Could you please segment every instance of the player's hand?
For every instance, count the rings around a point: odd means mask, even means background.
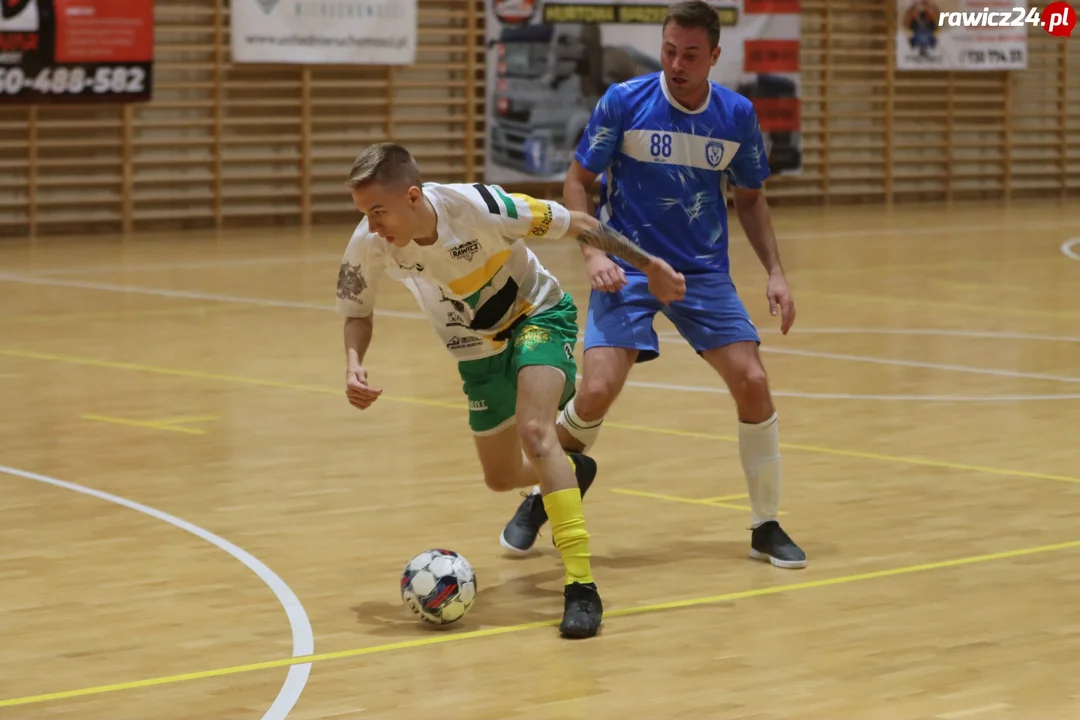
[[[652,294],[665,304],[681,300],[685,297],[686,289],[685,277],[680,273],[676,272],[666,261],[654,256],[644,271],[648,279],[649,289]]]
[[[593,289],[608,292],[616,292],[626,285],[626,277],[624,271],[604,253],[598,252],[591,255],[586,262],[586,267],[589,280]]]
[[[352,367],[347,370],[346,379],[346,395],[351,405],[362,410],[368,408],[382,394],[382,390],[371,386],[368,381],[366,370],[362,367]]]
[[[794,322],[796,314],[796,307],[785,276],[781,273],[777,273],[770,276],[767,288],[767,297],[769,301],[771,315],[776,316],[779,311],[781,317],[781,332],[786,335]]]

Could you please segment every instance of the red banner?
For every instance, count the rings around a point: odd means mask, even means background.
[[[799,56],[799,40],[769,40],[747,39],[744,44],[744,73],[796,73],[800,71]]]
[[[801,10],[800,4],[800,0],[745,0],[744,5],[744,15],[765,14],[799,14]]]
[[[800,112],[801,104],[799,98],[754,98],[752,102],[759,119],[760,129],[765,133],[775,133],[798,132],[800,128]]]
[[[64,63],[93,62],[151,62],[153,58],[153,2],[132,0],[54,0],[57,16],[56,61]]]

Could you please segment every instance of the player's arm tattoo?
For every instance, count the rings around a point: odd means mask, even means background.
[[[577,241],[611,254],[624,260],[637,269],[644,271],[649,266],[652,256],[645,252],[620,233],[604,225],[599,224],[595,227],[584,229],[576,235]]]

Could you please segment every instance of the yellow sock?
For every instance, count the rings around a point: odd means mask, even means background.
[[[566,585],[576,582],[585,584],[594,582],[591,572],[589,545],[589,537],[583,515],[580,491],[577,487],[554,492],[544,496],[543,500],[551,525],[555,544],[561,555],[566,569]]]

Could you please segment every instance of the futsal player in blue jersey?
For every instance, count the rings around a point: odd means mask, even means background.
[[[667,316],[690,345],[724,380],[737,406],[739,450],[751,504],[751,557],[786,569],[806,566],[805,554],[778,523],[781,477],[777,416],[758,349],[759,337],[729,275],[727,208],[720,181],[726,176],[732,188],[738,219],[769,277],[766,292],[772,315],[780,314],[782,332],[786,335],[795,318],[795,305],[781,264],[763,186],[770,170],[755,110],[747,98],[708,80],[719,55],[719,17],[707,3],[696,0],[671,5],[663,25],[662,71],[611,86],[598,103],[581,140],[564,185],[564,202],[569,209],[588,212],[588,187],[603,173],[598,216],[601,222],[618,231],[686,276],[686,298],[666,306],[648,294],[646,277],[632,267],[594,248],[582,247],[592,288],[584,342],[583,377],[574,399],[562,411],[557,427],[564,450],[585,452],[596,442],[604,417],[621,390],[634,364],[658,358],[660,345],[652,324],[657,311]],[[510,551],[529,551],[547,517],[538,495],[528,495],[502,533],[501,544]]]

